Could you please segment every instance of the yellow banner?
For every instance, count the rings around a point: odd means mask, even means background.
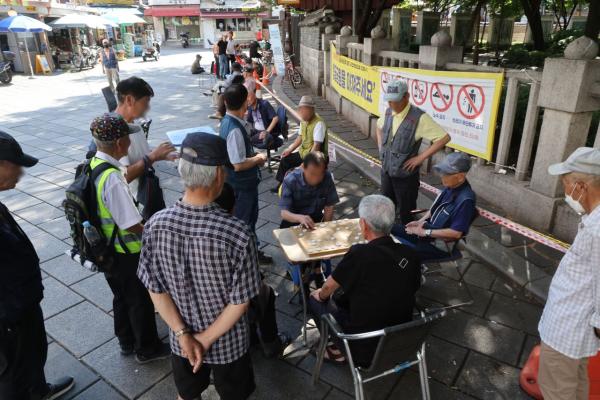
[[[379,101],[380,73],[376,67],[368,66],[344,56],[337,54],[335,46],[331,45],[331,69],[330,74],[332,87],[341,95],[372,114],[378,114]]]

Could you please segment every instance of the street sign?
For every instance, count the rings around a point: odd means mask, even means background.
[[[278,75],[283,76],[285,72],[285,68],[283,50],[281,36],[279,28],[279,24],[268,24],[269,30],[271,49],[273,53],[273,59]]]
[[[462,86],[458,93],[457,102],[459,114],[468,119],[474,119],[481,115],[485,105],[485,97],[483,89],[479,86],[470,84],[468,85]]]
[[[453,86],[451,85],[438,82],[434,82],[431,86],[430,98],[431,104],[434,109],[439,112],[444,112],[448,110],[452,104],[454,95],[453,90]]]
[[[412,97],[414,104],[420,106],[424,104],[427,98],[428,90],[428,83],[424,81],[413,79],[411,85],[411,91]]]

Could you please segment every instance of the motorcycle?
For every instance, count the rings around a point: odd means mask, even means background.
[[[186,33],[182,33],[179,35],[181,39],[181,43],[183,48],[188,48],[189,46],[189,32],[184,32]]]
[[[85,68],[94,68],[98,61],[99,51],[99,47],[96,46],[88,47],[82,44],[80,45],[81,51],[80,53],[73,52],[71,58],[71,63],[75,69],[81,71]]]
[[[15,53],[6,51],[2,52],[2,59],[5,61],[0,61],[0,82],[4,84],[9,84],[12,80],[12,64],[15,57]]]
[[[160,46],[157,42],[153,42],[152,47],[146,47],[143,52],[142,56],[144,63],[147,59],[151,59],[153,58],[157,62],[160,56]]]

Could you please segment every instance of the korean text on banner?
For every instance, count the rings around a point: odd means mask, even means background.
[[[268,24],[270,37],[271,49],[273,53],[273,58],[277,71],[280,76],[283,76],[285,72],[284,56],[281,37],[279,28],[279,24]]]
[[[335,46],[331,45],[331,80],[333,88],[341,95],[367,111],[378,115],[379,101],[379,72],[377,68],[365,65],[359,62],[337,54]]]
[[[452,139],[448,146],[467,153],[491,161],[493,148],[498,107],[502,88],[503,74],[497,73],[455,72],[451,71],[434,71],[418,69],[396,68],[382,68],[380,79],[380,93],[385,93],[389,82],[399,79],[406,81],[409,90],[410,102],[426,112],[449,133]],[[379,106],[378,115],[383,115],[387,106],[382,95],[379,100]]]

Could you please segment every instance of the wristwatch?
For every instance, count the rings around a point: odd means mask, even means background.
[[[185,334],[187,334],[191,332],[189,328],[185,327],[175,332],[174,333],[176,338],[178,338]]]
[[[426,229],[425,232],[425,236],[427,237],[431,237],[432,231],[432,229]]]

